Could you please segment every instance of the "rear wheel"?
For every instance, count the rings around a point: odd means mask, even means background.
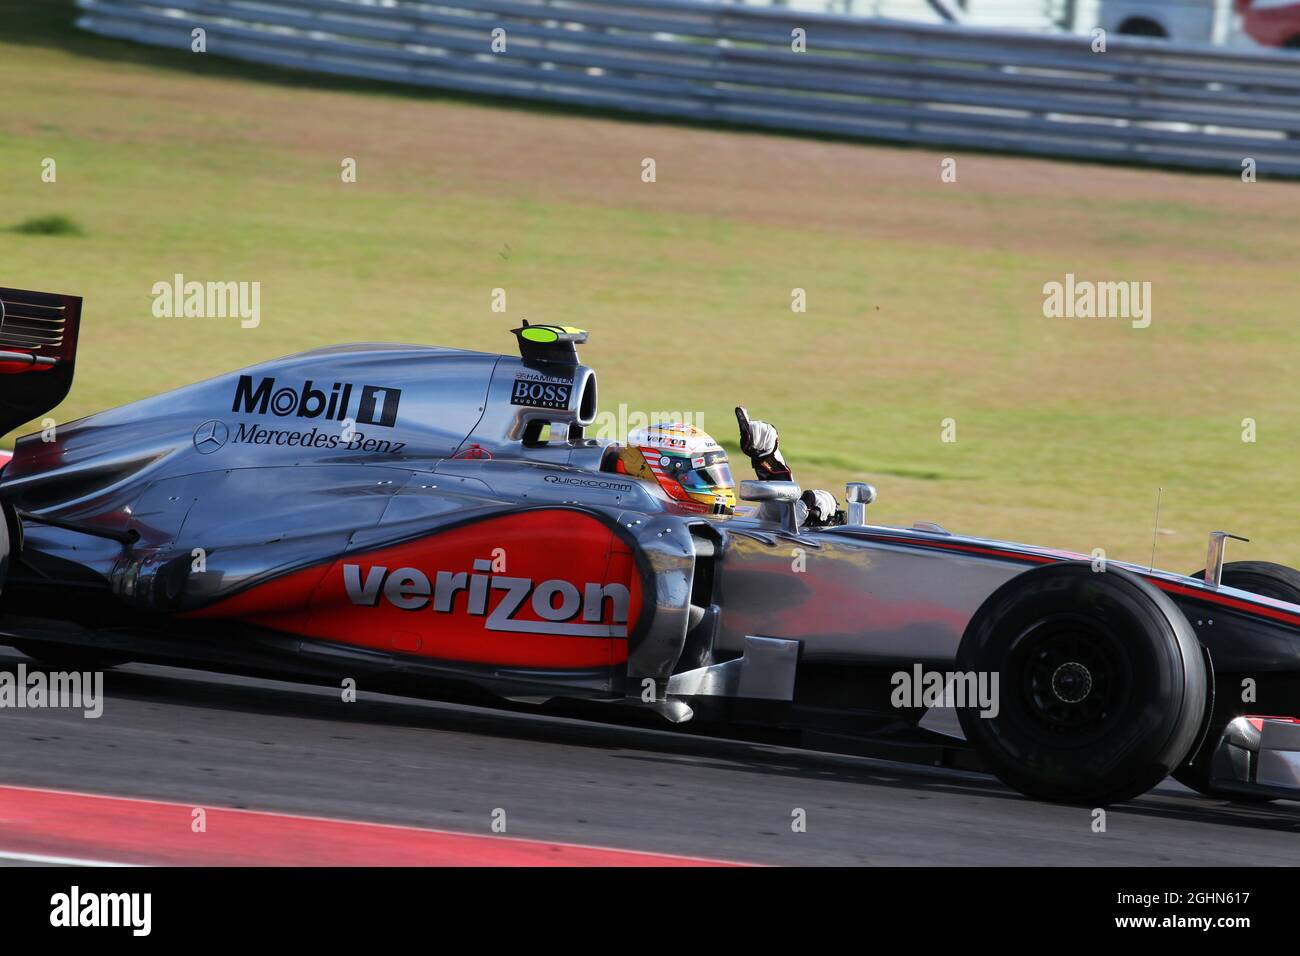
[[[1271,798],[1221,792],[1213,784],[1211,773],[1214,752],[1227,725],[1232,719],[1246,712],[1244,704],[1234,699],[1218,702],[1199,751],[1173,773],[1174,777],[1186,786],[1208,796],[1240,802],[1268,802]],[[1237,589],[1291,603],[1300,604],[1300,571],[1272,562],[1242,561],[1225,563],[1220,584]],[[1204,579],[1204,569],[1191,576]]]
[[[1096,805],[1129,799],[1150,789],[1185,759],[1201,727],[1207,694],[1205,668],[1198,641],[1182,613],[1163,593],[1130,573],[1115,569],[1095,573],[1088,564],[1060,563],[1033,569],[1006,583],[987,599],[968,625],[956,658],[961,672],[998,675],[998,708],[985,717],[976,706],[958,709],[963,732],[982,762],[1005,783],[1034,798]]]
[[[1221,583],[1226,586],[1246,591],[1263,596],[1294,603],[1300,603],[1300,571],[1277,563],[1252,561],[1226,562],[1223,567]],[[1204,579],[1204,569],[1191,576]]]
[[[8,642],[22,653],[44,666],[60,670],[103,670],[128,662],[127,657],[94,649],[43,641],[13,639]],[[0,616],[4,610],[3,593],[12,556],[22,550],[22,525],[13,507],[6,502],[0,505]]]

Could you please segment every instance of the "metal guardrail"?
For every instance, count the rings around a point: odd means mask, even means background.
[[[1162,42],[1109,36],[1106,53],[1092,53],[1088,37],[1043,35],[801,13],[686,0],[80,0],[80,27],[97,33],[189,51],[194,27],[205,29],[207,53],[291,68],[448,89],[715,122],[956,148],[960,147],[1240,172],[1244,158],[1254,159],[1261,175],[1300,176],[1300,56],[1173,46]],[[792,50],[793,30],[806,30],[806,52]],[[493,30],[504,29],[505,51],[492,52]]]

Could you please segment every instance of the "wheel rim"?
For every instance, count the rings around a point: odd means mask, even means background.
[[[1107,732],[1114,722],[1127,689],[1127,669],[1121,643],[1110,629],[1095,619],[1072,615],[1045,617],[1026,628],[1015,642],[1013,656],[1015,671],[1022,675],[1019,689],[1023,713],[1036,736],[1046,736],[1059,743],[1087,743]]]

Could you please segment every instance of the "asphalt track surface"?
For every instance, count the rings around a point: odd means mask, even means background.
[[[1242,806],[1201,798],[1169,780],[1150,795],[1107,810],[1106,833],[1094,832],[1091,810],[1036,803],[981,775],[561,718],[373,695],[345,704],[332,689],[132,664],[106,673],[104,714],[96,720],[68,710],[0,709],[0,784],[428,828],[490,837],[494,810],[503,810],[510,838],[765,864],[1283,865],[1300,863],[1300,803]],[[24,657],[3,647],[0,669],[12,670]],[[0,853],[18,825],[0,818]],[[806,812],[806,832],[791,828],[796,808]]]

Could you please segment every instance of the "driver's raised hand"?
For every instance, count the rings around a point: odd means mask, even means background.
[[[775,425],[759,420],[750,420],[744,406],[737,406],[735,410],[740,432],[740,447],[742,452],[752,458],[760,458],[774,453],[779,445],[779,438]]]
[[[779,450],[779,438],[776,428],[769,423],[750,419],[744,406],[735,406],[735,412],[739,426],[741,452],[749,456],[757,477],[762,480],[792,480],[791,472]]]

